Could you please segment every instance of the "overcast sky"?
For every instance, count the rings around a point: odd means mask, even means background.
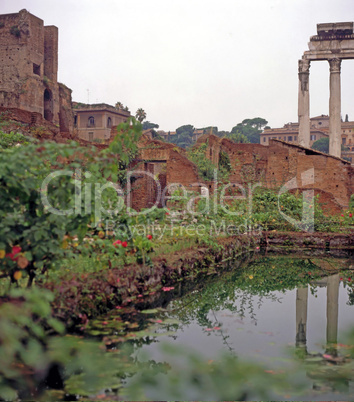
[[[146,111],[148,120],[159,124],[161,129],[172,130],[184,124],[191,124],[198,128],[213,125],[222,130],[229,130],[245,118],[264,117],[271,127],[280,127],[289,121],[297,122],[298,60],[306,49],[310,36],[316,35],[316,23],[354,21],[354,0],[94,0],[0,0],[0,13],[14,13],[24,8],[43,20],[46,25],[56,25],[59,29],[59,79],[73,90],[73,100],[92,103],[103,102],[114,105],[118,100],[129,107],[133,114],[140,106]],[[310,85],[311,116],[328,114],[329,70],[327,62],[315,62],[311,64]],[[344,61],[342,65],[342,115],[354,120],[354,61]]]

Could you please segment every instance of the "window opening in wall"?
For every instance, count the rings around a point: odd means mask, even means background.
[[[34,63],[33,64],[33,73],[40,76],[40,65],[38,65]]]
[[[53,103],[52,94],[50,90],[49,89],[45,89],[44,94],[44,118],[48,121],[53,122]]]
[[[294,136],[294,141],[297,141],[297,136]]]
[[[90,116],[88,119],[88,127],[94,127],[95,125],[95,120],[93,116]]]
[[[293,137],[292,136],[288,136],[288,140],[289,142],[293,140]]]
[[[107,126],[108,128],[112,127],[112,120],[109,116],[107,119]]]
[[[310,140],[315,141],[316,139],[316,135],[310,135]]]
[[[75,115],[74,118],[74,125],[77,126],[77,115]]]
[[[263,142],[266,142],[266,137],[263,137]]]
[[[92,132],[90,132],[88,133],[89,137],[89,141],[93,141],[94,133]]]

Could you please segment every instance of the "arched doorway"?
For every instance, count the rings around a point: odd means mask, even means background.
[[[53,122],[53,102],[52,93],[49,89],[45,89],[44,94],[44,118],[48,121]]]

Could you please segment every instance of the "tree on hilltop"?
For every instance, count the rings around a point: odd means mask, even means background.
[[[154,129],[156,128],[157,130],[159,127],[159,125],[148,121],[146,121],[142,123],[142,126],[143,130]]]
[[[187,124],[188,125],[184,125],[176,129],[176,131],[177,135],[187,134],[191,136],[192,136],[195,129],[193,125]]]
[[[234,133],[230,133],[227,137],[227,138],[236,143],[250,143],[249,139],[244,135],[238,132]]]
[[[139,108],[136,112],[135,116],[140,123],[142,123],[145,118],[146,120],[146,116],[147,116],[145,111],[141,108]]]
[[[259,143],[260,141],[260,137],[259,135],[262,131],[263,127],[267,125],[268,121],[263,118],[258,117],[251,119],[244,119],[243,121],[232,128],[231,133],[238,133],[243,135],[247,137],[247,138],[250,143]]]

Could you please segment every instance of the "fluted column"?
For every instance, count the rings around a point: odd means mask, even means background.
[[[306,147],[310,147],[310,123],[309,110],[310,106],[309,101],[309,77],[310,61],[302,58],[299,62],[299,81],[298,104],[298,111],[299,131],[298,136],[299,144]]]
[[[330,87],[329,110],[329,154],[334,156],[341,157],[341,84],[340,79],[341,63],[341,59],[336,58],[329,60],[330,70]]]

